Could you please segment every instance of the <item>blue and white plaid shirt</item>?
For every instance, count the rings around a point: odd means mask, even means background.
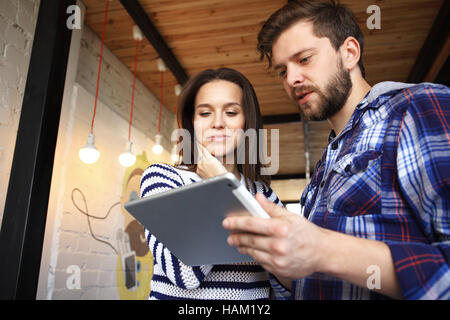
[[[391,82],[383,82],[376,85],[357,106],[349,122],[339,135],[330,134],[329,144],[317,166],[311,180],[300,200],[304,216],[318,226],[357,237],[381,241],[389,246],[404,299],[450,299],[450,89],[446,86],[424,83],[415,85]],[[382,299],[386,297],[369,290],[321,273],[315,273],[308,277],[294,281],[292,292],[287,292],[275,279],[271,279],[277,298],[314,299]]]

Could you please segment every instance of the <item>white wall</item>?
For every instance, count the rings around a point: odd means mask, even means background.
[[[84,25],[81,30],[73,30],[54,164],[37,298],[42,299],[144,299],[148,296],[152,267],[152,257],[144,245],[134,219],[124,210],[123,203],[128,201],[131,190],[139,193],[139,177],[133,174],[154,162],[170,162],[170,136],[175,126],[175,115],[163,107],[161,130],[165,150],[161,156],[154,156],[151,151],[156,133],[159,110],[159,100],[138,80],[136,84],[135,107],[131,137],[134,153],[141,156],[134,167],[126,169],[119,164],[118,157],[124,150],[127,139],[133,75],[105,46],[98,103],[94,130],[97,148],[102,152],[99,161],[89,166],[82,163],[78,158],[78,151],[86,142],[92,118],[100,45],[100,38]],[[0,218],[3,213],[6,194],[32,45],[33,35],[38,13],[39,1],[23,0],[0,0]],[[134,255],[136,260],[136,286],[130,289],[125,285],[122,264],[123,252],[114,251],[118,248],[117,233],[127,233],[130,238],[128,253]],[[90,219],[93,235],[89,229],[87,218],[82,211],[94,216],[105,216],[111,207],[109,215],[106,219]],[[86,200],[85,205],[80,193],[71,194],[76,187],[81,190]],[[102,242],[95,240],[94,235],[98,240],[109,242],[114,249]],[[78,2],[83,14],[85,9],[82,3]],[[80,280],[79,287],[76,278]]]

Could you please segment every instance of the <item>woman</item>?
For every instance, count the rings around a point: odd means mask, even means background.
[[[181,94],[177,113],[179,127],[187,130],[190,134],[190,152],[184,152],[180,166],[175,167],[165,164],[155,164],[146,169],[141,180],[141,198],[196,182],[202,179],[230,172],[234,173],[239,180],[246,185],[250,192],[254,195],[258,192],[262,193],[273,202],[282,205],[275,194],[268,186],[268,178],[261,175],[261,158],[252,164],[237,160],[237,149],[243,142],[243,132],[249,129],[262,129],[262,122],[258,102],[253,88],[248,80],[237,71],[226,68],[214,70],[205,70],[189,80]],[[179,260],[146,229],[146,237],[154,257],[154,272],[151,285],[150,299],[177,299],[181,298],[192,299],[269,299],[270,287],[267,273],[255,262],[220,265],[207,265],[192,267],[185,265]]]

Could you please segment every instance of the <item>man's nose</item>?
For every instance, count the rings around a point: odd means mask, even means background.
[[[286,76],[286,80],[289,87],[293,88],[302,85],[305,79],[302,72],[300,68],[291,67],[286,70],[287,75]]]

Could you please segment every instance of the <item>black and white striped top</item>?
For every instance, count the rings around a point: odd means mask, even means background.
[[[241,300],[268,299],[270,294],[270,286],[267,272],[254,262],[218,265],[187,266],[178,259],[160,242],[149,231],[145,230],[146,239],[154,258],[154,268],[149,299],[206,299]],[[140,196],[145,197],[199,181],[201,178],[195,173],[165,164],[154,164],[147,168],[141,177]],[[267,186],[260,182],[250,183],[250,192],[254,195],[258,192],[264,194],[268,199],[281,206],[282,205],[275,193]],[[240,182],[244,184],[243,176]]]

